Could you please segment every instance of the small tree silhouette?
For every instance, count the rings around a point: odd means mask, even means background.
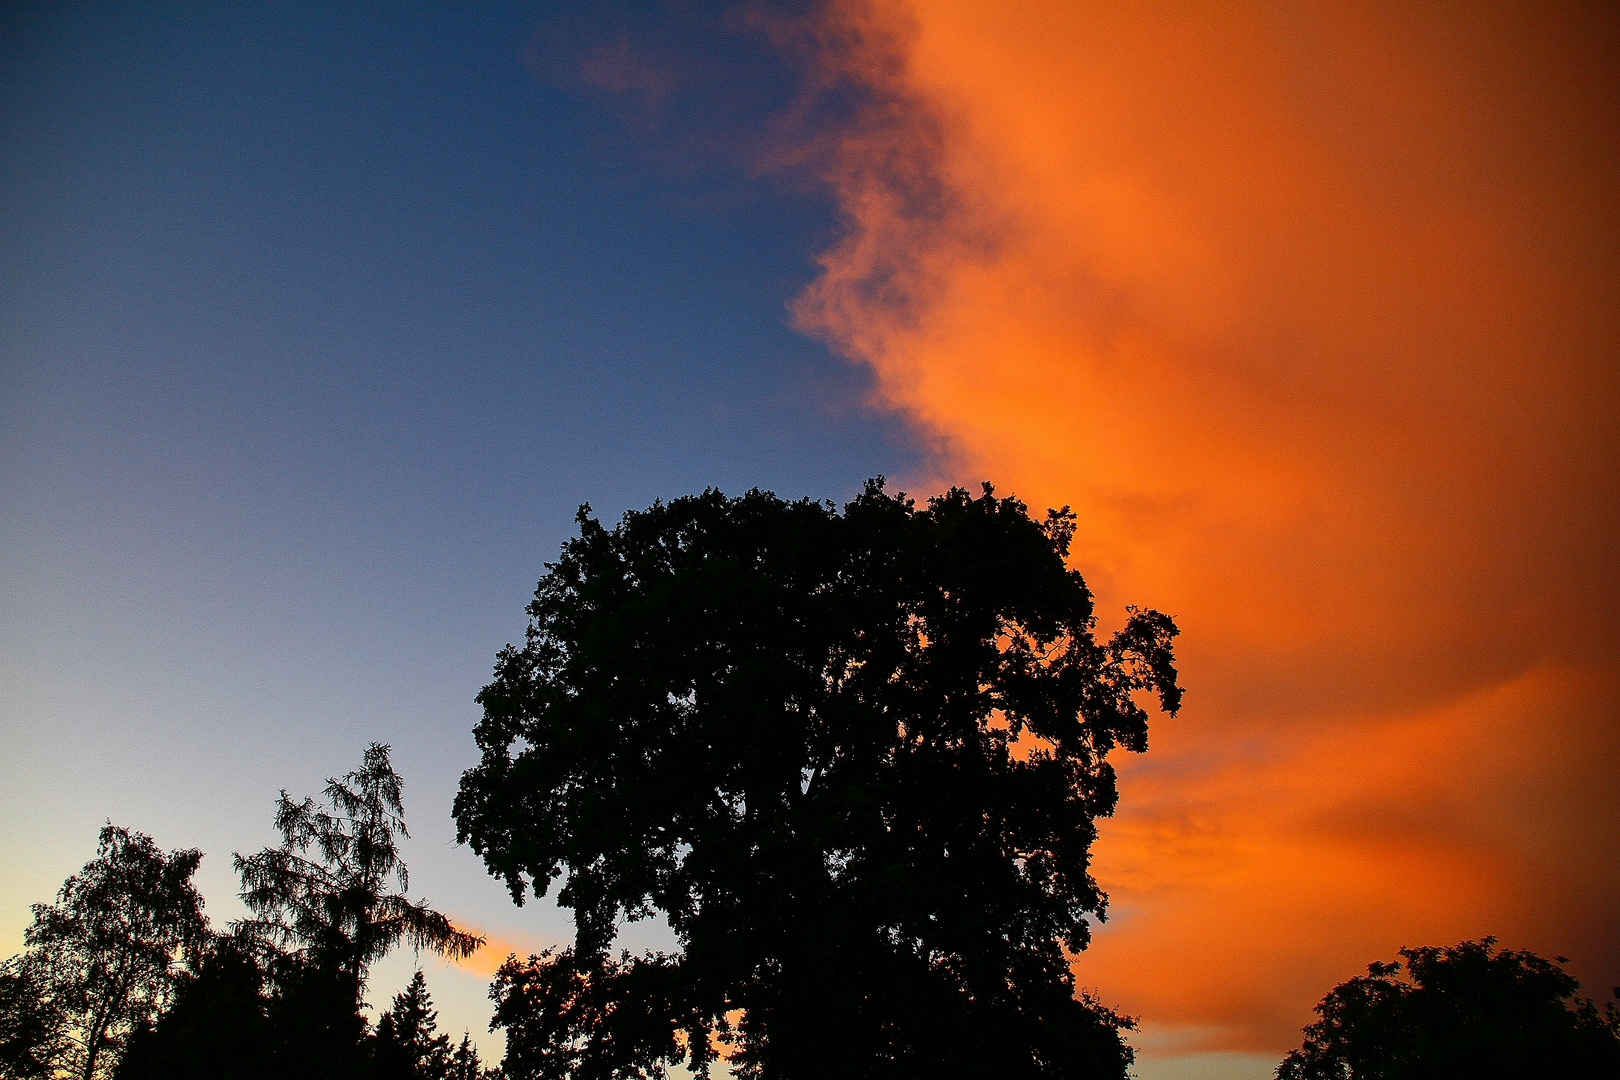
[[[448,1080],[483,1080],[487,1077],[499,1077],[499,1071],[494,1069],[485,1069],[482,1065],[476,1049],[471,1042],[469,1033],[464,1032],[463,1038],[451,1056],[449,1069],[446,1075]]]
[[[449,1036],[438,1032],[437,1018],[423,973],[418,969],[405,990],[394,997],[392,1007],[380,1017],[372,1043],[372,1080],[484,1080],[493,1074],[483,1068],[467,1033],[456,1049],[451,1050]]]
[[[456,959],[470,956],[484,939],[456,929],[445,915],[407,897],[408,873],[399,851],[398,838],[409,836],[403,814],[402,780],[389,763],[390,747],[375,742],[366,750],[361,768],[327,782],[325,807],[307,797],[297,804],[282,790],[275,821],[284,843],[251,856],[234,855],[234,864],[242,879],[242,900],[258,918],[233,924],[243,938],[290,950],[320,971],[336,974],[358,1005],[370,965],[403,941]],[[390,877],[396,880],[399,892],[388,891]]]
[[[1320,1018],[1304,1029],[1304,1045],[1289,1054],[1276,1071],[1278,1080],[1425,1080],[1436,1077],[1467,1077],[1471,1080],[1548,1077],[1564,1080],[1609,1080],[1620,1075],[1620,1016],[1611,1003],[1601,1014],[1589,999],[1576,998],[1580,983],[1563,969],[1564,957],[1548,959],[1528,951],[1496,950],[1494,937],[1452,946],[1402,949],[1407,977],[1403,978],[1401,961],[1369,964],[1368,975],[1355,977],[1330,991],[1315,1010]]]
[[[418,969],[404,992],[395,996],[391,1009],[380,1018],[374,1039],[373,1074],[375,1080],[439,1080],[450,1070],[451,1054],[448,1035],[437,1033],[437,1015],[426,987],[424,974]]]
[[[34,923],[25,931],[26,954],[14,965],[12,991],[37,994],[40,1028],[51,1038],[49,1047],[41,1047],[54,1070],[85,1080],[107,1075],[116,1064],[127,1037],[167,1006],[174,984],[177,958],[203,948],[209,934],[203,903],[191,880],[203,854],[195,849],[163,853],[147,835],[109,824],[101,830],[96,857],[62,885],[55,905],[33,905]],[[27,1057],[19,1045],[19,1059],[26,1068]]]

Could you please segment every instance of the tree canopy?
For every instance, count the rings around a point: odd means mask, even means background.
[[[153,1022],[136,1025],[113,1080],[216,1078],[223,1080],[257,1080],[271,1076],[443,1080],[478,1080],[486,1075],[468,1039],[458,1051],[433,1032],[434,1016],[421,973],[369,1036],[360,998],[371,965],[402,941],[459,958],[471,952],[482,940],[455,928],[446,916],[404,896],[409,880],[397,840],[407,835],[402,803],[403,782],[390,763],[388,746],[372,744],[359,769],[328,781],[324,802],[294,800],[283,790],[277,802],[276,822],[284,844],[237,860],[244,901],[256,917],[233,923],[233,934],[213,937],[191,956],[175,980],[171,1003]]]
[[[389,761],[389,747],[375,742],[366,750],[360,769],[327,781],[325,806],[308,797],[296,804],[284,789],[279,796],[275,821],[284,843],[249,856],[236,855],[234,861],[242,881],[241,899],[258,917],[235,924],[238,936],[297,951],[298,956],[319,970],[335,973],[350,987],[357,1003],[369,966],[402,941],[458,959],[469,955],[483,943],[479,937],[457,930],[446,916],[408,898],[408,870],[399,853],[398,838],[409,836],[403,814],[402,780]],[[396,882],[400,892],[389,891],[389,878]]]
[[[1611,1003],[1601,1014],[1591,1000],[1575,996],[1581,984],[1561,967],[1564,957],[1549,959],[1528,951],[1497,950],[1494,937],[1447,947],[1401,949],[1402,961],[1369,964],[1368,973],[1335,987],[1315,1009],[1320,1018],[1306,1028],[1303,1046],[1289,1054],[1277,1071],[1278,1080],[1430,1080],[1453,1077],[1486,1080],[1543,1077],[1565,1080],[1609,1080],[1620,1075],[1620,1017]]]
[[[459,832],[520,902],[562,878],[557,900],[573,911],[577,935],[571,948],[505,966],[493,991],[508,1038],[508,1075],[649,1076],[682,1059],[703,1073],[724,1039],[743,1077],[979,1075],[1014,1077],[1123,1076],[1131,1056],[1118,1031],[1129,1022],[1076,992],[1066,953],[1086,947],[1089,917],[1105,916],[1106,898],[1089,872],[1095,821],[1118,801],[1109,752],[1146,750],[1148,715],[1135,696],[1146,690],[1171,714],[1180,704],[1169,617],[1131,608],[1123,630],[1097,642],[1091,593],[1065,561],[1075,519],[1065,508],[1035,521],[1019,501],[955,489],[920,507],[876,480],[845,509],[753,491],[734,499],[713,491],[630,513],[609,530],[581,508],[578,533],[536,587],[525,644],[501,651],[475,733],[482,759],[464,775],[455,808]],[[681,942],[679,955],[611,956],[618,926],[658,914]]]
[[[0,985],[5,997],[17,999],[17,1012],[6,1009],[4,1065],[21,1077],[39,1068],[88,1080],[109,1075],[129,1034],[165,1008],[171,998],[179,960],[198,951],[210,936],[202,900],[191,880],[203,856],[199,850],[161,851],[150,836],[109,824],[101,830],[96,856],[63,884],[55,905],[33,904],[33,923],[25,932],[26,953],[9,964]]]

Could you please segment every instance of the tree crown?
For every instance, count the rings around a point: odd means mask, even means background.
[[[63,884],[55,905],[33,904],[34,923],[25,931],[26,952],[18,968],[59,1033],[50,1052],[53,1064],[88,1080],[109,1072],[130,1032],[148,1021],[167,1004],[174,987],[177,960],[196,955],[208,942],[209,930],[201,896],[191,880],[203,856],[197,849],[163,852],[148,835],[108,823],[100,832],[96,856]]]
[[[403,895],[409,882],[397,839],[408,836],[402,806],[403,781],[389,761],[389,746],[373,743],[365,752],[361,768],[327,782],[325,806],[308,797],[296,804],[284,789],[279,796],[275,822],[284,839],[282,845],[250,856],[234,855],[234,863],[242,881],[242,900],[257,917],[234,924],[242,938],[291,949],[316,968],[343,973],[359,992],[368,967],[402,941],[458,958],[472,954],[483,939],[456,929],[445,916]],[[389,878],[397,882],[399,892],[389,892]]]
[[[1290,1053],[1277,1070],[1278,1080],[1409,1080],[1438,1076],[1498,1077],[1555,1076],[1578,1080],[1612,1077],[1620,1071],[1620,1015],[1611,1003],[1601,1014],[1592,1001],[1575,996],[1581,984],[1562,967],[1565,957],[1547,958],[1531,952],[1497,949],[1494,937],[1447,946],[1400,949],[1401,961],[1372,963],[1367,975],[1355,977],[1330,991],[1316,1007],[1319,1018],[1305,1029],[1303,1047]]]
[[[1103,644],[1095,641],[1092,596],[1065,559],[1075,520],[1065,508],[1037,522],[1018,501],[955,489],[922,505],[887,493],[880,478],[844,509],[754,491],[733,499],[714,491],[629,513],[610,530],[581,508],[578,533],[537,585],[524,646],[503,649],[481,701],[480,763],[464,775],[455,810],[460,832],[520,901],[564,878],[557,899],[575,912],[576,947],[506,979],[508,991],[557,1016],[587,1017],[597,1006],[568,996],[581,989],[623,1020],[651,1009],[646,1030],[619,1036],[618,1055],[649,1067],[683,1029],[694,1065],[704,1066],[706,1035],[739,1009],[744,1064],[765,1061],[768,1026],[780,1047],[793,1008],[842,1011],[849,1032],[879,1023],[835,978],[930,984],[985,1007],[1014,1009],[1049,991],[1074,1002],[1062,946],[1079,950],[1107,901],[1088,871],[1095,820],[1118,801],[1109,751],[1146,749],[1147,715],[1133,695],[1149,690],[1170,713],[1179,707],[1170,618],[1133,608],[1124,628]],[[682,943],[683,955],[610,963],[605,955],[621,922],[662,913]],[[545,1039],[556,1052],[580,1033],[563,1018]]]

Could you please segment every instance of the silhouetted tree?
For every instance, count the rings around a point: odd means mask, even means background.
[[[733,500],[713,491],[629,514],[610,532],[581,508],[579,531],[537,586],[526,644],[501,652],[476,733],[482,761],[464,775],[455,808],[459,831],[520,901],[565,876],[557,900],[575,913],[573,947],[504,965],[491,992],[508,1035],[507,1076],[648,1076],[681,1059],[702,1075],[716,1055],[710,1037],[728,1039],[743,1077],[1122,1077],[1132,1056],[1119,1034],[1130,1022],[1076,993],[1067,953],[1087,945],[1089,916],[1103,917],[1107,900],[1088,871],[1096,820],[1117,803],[1111,749],[1146,750],[1147,715],[1132,695],[1151,690],[1170,713],[1179,705],[1169,617],[1132,608],[1125,628],[1105,643],[1095,642],[1092,598],[1079,574],[1064,566],[1075,518],[1065,509],[1037,523],[1018,501],[954,490],[922,507],[885,493],[880,478],[844,509],[754,491]],[[666,917],[683,947],[679,956],[610,956],[618,925],[658,913]]]
[[[365,1075],[369,1060],[365,1039],[366,1024],[354,998],[353,983],[342,970],[323,968],[297,952],[283,952],[259,939],[241,936],[218,938],[194,970],[178,979],[173,1003],[153,1024],[136,1027],[113,1080],[183,1077],[211,1078],[215,1080],[258,1080],[274,1076],[349,1078]]]
[[[363,1074],[367,1061],[364,1043],[366,1023],[355,997],[354,981],[344,971],[321,966],[299,953],[264,952],[271,990],[266,1010],[276,1075],[312,1080],[316,1078],[346,1079]]]
[[[500,1076],[499,1071],[483,1067],[476,1048],[471,1042],[469,1033],[464,1032],[463,1039],[451,1055],[450,1065],[446,1075],[447,1080],[487,1080]]]
[[[31,1080],[52,1075],[55,1063],[63,1060],[67,1050],[67,1019],[24,956],[15,956],[0,964],[0,1076],[12,1080]]]
[[[372,1050],[372,1075],[375,1080],[486,1080],[499,1074],[483,1068],[469,1034],[465,1034],[459,1046],[451,1050],[448,1034],[437,1033],[437,1018],[422,972],[417,970],[405,991],[395,996],[391,1008],[379,1018],[376,1030],[370,1041]]]
[[[360,999],[369,965],[402,941],[456,957],[468,956],[482,940],[454,928],[446,917],[387,889],[390,879],[409,887],[396,838],[405,835],[400,778],[389,763],[387,746],[373,744],[360,769],[327,783],[327,806],[280,796],[276,821],[285,845],[235,860],[243,879],[243,899],[258,918],[237,922],[232,937],[212,936],[190,879],[202,857],[198,851],[161,853],[147,836],[107,825],[95,860],[65,883],[56,906],[35,905],[25,953],[0,964],[0,1077],[95,1077],[235,1080],[364,1076],[373,1066]],[[484,1077],[469,1038],[454,1052],[447,1036],[434,1036],[435,1018],[420,974],[383,1020],[413,1062],[428,1061],[427,1079]]]
[[[408,837],[401,800],[403,781],[390,764],[388,746],[373,743],[365,752],[362,768],[327,782],[324,806],[307,797],[297,804],[282,790],[274,823],[283,836],[283,846],[233,858],[243,884],[241,899],[259,918],[235,923],[237,934],[285,949],[316,969],[342,980],[357,1007],[369,967],[402,941],[455,958],[470,956],[483,939],[456,929],[446,916],[408,898],[408,869],[399,855],[398,837]],[[390,877],[397,881],[399,893],[388,891]]]
[[[456,929],[446,916],[407,898],[408,872],[399,852],[398,838],[409,836],[403,814],[401,777],[392,769],[387,745],[371,744],[359,769],[327,782],[324,806],[307,797],[297,804],[282,790],[275,821],[284,843],[251,856],[235,855],[235,864],[242,880],[242,900],[257,917],[234,924],[237,936],[261,949],[276,989],[267,1009],[280,1069],[303,1076],[351,1074],[362,1059],[365,1022],[358,1012],[369,966],[402,942],[455,958],[469,956],[483,939]],[[391,879],[400,892],[389,891]]]
[[[262,1080],[279,1073],[273,1068],[274,1046],[267,1014],[266,979],[254,956],[231,938],[219,938],[193,963],[192,969],[178,978],[171,1007],[151,1026],[135,1030],[114,1080]]]
[[[33,923],[25,932],[26,952],[8,970],[7,995],[33,993],[37,1004],[32,1016],[11,1014],[4,1023],[19,1030],[19,1060],[43,1054],[51,1070],[87,1080],[110,1075],[130,1032],[152,1020],[168,1003],[174,985],[177,961],[202,947],[209,935],[202,899],[190,880],[203,856],[196,850],[161,851],[147,835],[108,824],[101,830],[96,857],[65,882],[54,905],[33,904]],[[37,1021],[50,1032],[46,1041],[23,1053]]]
[[[1601,1014],[1590,1000],[1575,997],[1580,983],[1560,967],[1566,958],[1550,960],[1527,951],[1496,950],[1494,937],[1446,948],[1401,949],[1406,970],[1403,978],[1401,961],[1370,964],[1368,975],[1356,977],[1330,991],[1315,1010],[1321,1018],[1304,1029],[1304,1046],[1288,1055],[1277,1071],[1278,1080],[1442,1080],[1453,1077],[1480,1080],[1543,1078],[1562,1080],[1611,1080],[1620,1075],[1620,1016],[1611,1002]]]
[[[418,969],[404,992],[395,996],[391,1009],[380,1018],[373,1040],[373,1076],[378,1080],[445,1080],[450,1071],[452,1054],[448,1035],[437,1033],[437,1016],[427,990],[423,973]]]

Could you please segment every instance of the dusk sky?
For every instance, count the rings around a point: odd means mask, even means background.
[[[1266,1078],[1328,988],[1399,949],[1495,934],[1507,946],[1563,955],[1594,997],[1620,982],[1620,603],[1615,578],[1620,456],[1620,28],[1612,7],[1576,6],[851,2],[791,5],[669,4],[7,5],[0,48],[0,951],[19,950],[29,911],[87,859],[106,819],[207,853],[199,876],[217,925],[241,914],[229,854],[270,844],[276,792],[310,793],[385,740],[406,780],[413,892],[496,940],[460,970],[423,958],[443,1025],[496,1051],[484,987],[503,955],[562,941],[570,923],[548,904],[517,908],[455,837],[449,810],[496,650],[522,635],[526,599],[585,501],[603,518],[710,486],[845,501],[873,474],[920,497],[964,483],[1079,512],[1073,562],[1096,591],[1105,631],[1134,603],[1176,615],[1186,701],[1178,718],[1155,717],[1147,756],[1120,761],[1122,801],[1095,851],[1112,914],[1075,970],[1109,1004],[1139,1017],[1140,1077]],[[375,971],[369,1000],[387,1001],[416,963],[407,952]]]

